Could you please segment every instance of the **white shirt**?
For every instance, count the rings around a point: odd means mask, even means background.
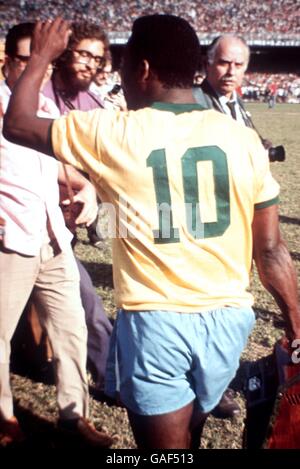
[[[43,243],[47,237],[47,214],[54,235],[61,250],[69,248],[72,235],[65,226],[64,219],[59,204],[58,169],[58,163],[55,159],[48,157],[28,148],[11,143],[4,138],[2,132],[2,117],[7,108],[11,93],[11,91],[3,80],[0,84],[0,108],[2,112],[0,118],[0,214],[5,220],[4,246],[9,249],[22,254],[34,256],[38,254]],[[59,113],[53,101],[41,95],[38,115],[42,117],[58,117]]]
[[[234,103],[234,107],[236,114],[236,120],[244,124],[244,120],[242,115],[241,112],[240,107],[237,101],[237,94],[234,90],[231,99],[228,99],[226,96],[222,95],[218,95],[219,102],[224,112],[228,115],[232,117],[230,111],[229,107],[227,105],[228,101]]]

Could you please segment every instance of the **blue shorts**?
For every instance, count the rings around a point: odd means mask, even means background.
[[[141,415],[156,415],[176,411],[196,399],[202,412],[209,412],[218,404],[224,391],[234,377],[239,364],[240,355],[244,348],[255,321],[254,311],[250,307],[240,308],[225,307],[215,310],[192,314],[166,311],[150,311],[132,312],[119,310],[111,339],[110,351],[107,366],[105,393],[114,398],[119,391],[122,403],[131,411]]]

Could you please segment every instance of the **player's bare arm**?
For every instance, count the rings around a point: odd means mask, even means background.
[[[286,323],[286,329],[287,337],[291,340],[296,338],[300,338],[300,311],[299,300],[297,290],[297,279],[295,270],[287,247],[280,234],[278,218],[278,206],[274,205],[255,212],[252,228],[253,234],[253,254],[255,262],[257,266],[260,278],[264,286],[272,295],[283,313]]]
[[[14,143],[29,147],[52,156],[54,156],[52,148],[50,134],[52,119],[39,118],[36,115],[38,107],[39,91],[45,74],[49,64],[62,53],[67,44],[69,35],[69,23],[57,17],[53,22],[49,21],[44,22],[38,21],[35,28],[32,44],[32,50],[30,59],[24,72],[14,87],[8,108],[4,119],[3,128],[3,133],[6,138]]]

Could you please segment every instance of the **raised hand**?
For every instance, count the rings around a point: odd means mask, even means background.
[[[71,33],[69,22],[64,20],[58,16],[55,20],[39,21],[36,24],[31,45],[31,51],[32,55],[37,55],[50,63],[59,56],[60,56],[67,46],[69,37]]]

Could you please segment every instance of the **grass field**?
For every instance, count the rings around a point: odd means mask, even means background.
[[[300,105],[278,105],[270,111],[265,104],[248,104],[248,108],[252,115],[254,121],[262,136],[272,141],[274,145],[284,144],[287,156],[285,163],[272,163],[272,171],[281,186],[281,202],[280,206],[281,228],[296,266],[299,279],[300,271],[300,243],[299,236],[300,214],[299,204],[300,190],[299,186],[300,172]],[[55,420],[57,411],[55,399],[54,387],[30,381],[28,378],[12,375],[13,388],[21,419],[22,412],[26,414],[28,427],[31,432],[33,442],[37,441],[40,446],[50,447],[55,446],[55,442],[49,440],[49,432],[41,433],[39,425],[44,424],[43,428]],[[270,353],[275,342],[283,333],[283,323],[279,310],[269,294],[265,292],[261,286],[254,269],[251,290],[255,297],[255,308],[257,316],[257,322],[241,361],[241,370],[245,361],[253,361]],[[101,250],[90,246],[87,241],[84,230],[79,230],[79,242],[76,247],[76,253],[83,262],[90,273],[97,292],[102,296],[108,316],[114,317],[115,313],[113,290],[110,244],[106,241]],[[210,416],[206,424],[201,448],[241,448],[245,403],[241,387],[242,381],[237,380],[236,387],[238,400],[243,410],[243,415],[233,422],[226,420],[219,420]],[[118,434],[118,439],[115,448],[134,448],[134,442],[129,428],[125,410],[91,399],[91,413],[97,425],[106,427],[110,433]]]

